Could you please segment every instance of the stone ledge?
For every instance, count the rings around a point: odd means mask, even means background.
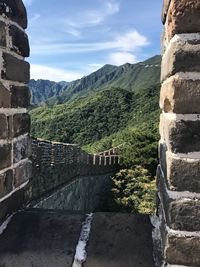
[[[161,80],[162,82],[171,76],[177,73],[178,72],[200,72],[200,34],[178,34],[180,35],[175,35],[168,45],[167,49],[164,54],[163,57],[161,65]]]
[[[160,167],[158,167],[157,176],[158,181],[157,181],[160,194],[160,198],[163,209],[163,211],[166,221],[167,225],[171,228],[175,230],[187,231],[191,232],[192,231],[200,231],[200,199],[193,199],[187,198],[183,198],[177,191],[177,195],[176,198],[172,198],[169,193],[166,183],[165,178],[162,173]]]

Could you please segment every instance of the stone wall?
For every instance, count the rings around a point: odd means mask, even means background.
[[[24,189],[28,183],[31,172],[31,163],[28,158],[29,158],[31,151],[31,144],[28,135],[30,128],[30,119],[26,109],[29,104],[30,96],[29,90],[27,84],[29,81],[29,64],[23,60],[24,58],[29,56],[29,47],[28,38],[25,32],[27,25],[27,17],[25,8],[21,0],[1,0],[0,3],[0,222],[8,215],[20,207],[24,202]]]
[[[166,266],[200,266],[200,1],[196,0],[165,0],[163,8],[162,20],[164,24],[164,31],[162,41],[163,57],[162,61],[161,80],[162,84],[160,100],[160,105],[162,112],[160,122],[160,165],[158,168],[158,183],[160,200],[161,206],[160,213],[163,250],[163,255]]]
[[[85,192],[85,196],[87,196],[87,191],[89,192],[93,187],[94,193],[98,194],[100,189],[105,181],[104,177],[108,177],[108,174],[114,173],[119,167],[118,160],[119,162],[119,157],[113,149],[104,153],[109,155],[105,156],[88,154],[76,145],[53,142],[36,139],[33,139],[32,144],[32,151],[33,171],[30,184],[30,188],[32,199],[37,201],[41,198],[48,198],[51,203],[49,196],[53,196],[52,199],[57,199],[57,203],[62,201],[58,199],[60,194],[56,192],[65,192],[65,198],[69,194],[74,196],[73,199],[81,198],[83,201],[87,202],[88,197],[84,201],[83,192]],[[93,182],[93,178],[95,181],[95,176],[98,183]],[[54,202],[54,209],[58,205]],[[88,181],[92,181],[89,187]],[[70,202],[75,202],[74,200],[70,200]],[[59,204],[59,205],[61,209],[61,204]],[[66,207],[66,205],[62,204]]]

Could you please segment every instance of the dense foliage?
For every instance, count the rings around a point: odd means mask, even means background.
[[[147,62],[133,65],[129,64],[119,67],[115,67],[107,65],[96,73],[85,80],[85,82],[81,80],[73,82],[80,85],[71,96],[73,95],[72,99],[63,104],[52,105],[39,107],[30,111],[32,119],[32,135],[41,138],[69,143],[76,143],[83,147],[86,151],[93,153],[105,150],[113,147],[120,146],[121,155],[120,158],[123,169],[112,178],[111,187],[106,196],[102,201],[103,205],[100,210],[105,210],[109,211],[116,210],[131,212],[137,211],[144,213],[150,213],[154,210],[155,204],[155,175],[157,163],[157,152],[159,111],[158,102],[160,85],[157,82],[159,73],[157,65],[158,57],[156,57]],[[100,85],[119,84],[123,87],[108,87],[103,89]],[[94,84],[94,90],[90,89],[89,84]],[[52,104],[55,101],[51,98],[47,102]],[[96,90],[97,84],[102,90]],[[134,67],[134,71],[129,71]],[[66,95],[66,90],[62,92]]]
[[[132,169],[123,169],[116,174],[112,179],[113,184],[112,189],[113,199],[115,203],[118,207],[118,210],[128,212],[133,212],[137,211],[144,214],[149,214],[155,212],[155,197],[156,191],[155,180],[149,175],[148,170],[140,166],[136,166]]]

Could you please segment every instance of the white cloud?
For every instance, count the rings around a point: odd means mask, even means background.
[[[127,32],[124,36],[119,36],[116,41],[117,41],[116,44],[120,50],[127,51],[131,51],[138,47],[145,46],[148,44],[147,38],[136,31],[134,30],[135,31],[131,31]]]
[[[73,36],[77,37],[81,35],[81,32],[78,30],[74,28],[70,28],[62,31],[69,34],[71,34]]]
[[[85,17],[87,24],[97,25],[102,22],[109,16],[113,15],[118,12],[119,12],[120,8],[119,7],[119,3],[106,2],[102,9],[98,10],[93,10],[86,12],[84,17]]]
[[[82,28],[96,26],[101,23],[108,17],[113,15],[119,12],[120,8],[120,7],[119,3],[115,2],[112,2],[108,1],[100,8],[94,10],[90,10],[85,12],[83,11],[80,13],[73,16],[73,18],[71,18],[64,20],[64,23],[69,26],[76,28]]]
[[[109,60],[108,58],[109,63],[115,65],[119,66],[126,63],[132,63],[132,64],[137,62],[138,61],[135,55],[132,54],[127,52],[118,52],[114,53],[111,53],[109,56]]]
[[[57,54],[76,53],[80,53],[96,51],[107,50],[111,50],[116,49],[117,51],[130,52],[131,52],[138,48],[145,46],[149,44],[147,38],[136,31],[130,31],[123,35],[124,36],[119,36],[114,39],[115,40],[105,42],[93,43],[70,43],[66,44],[62,43],[48,43],[42,44],[36,43],[38,44],[32,44],[32,54],[50,54]]]
[[[25,6],[27,6],[27,7],[32,5],[33,1],[34,0],[23,0]]]
[[[72,81],[81,78],[83,75],[83,73],[80,73],[71,71],[67,71],[62,69],[49,67],[47,66],[35,64],[31,64],[31,71],[30,69],[31,75],[31,79],[45,79],[52,80],[57,82],[62,81]]]

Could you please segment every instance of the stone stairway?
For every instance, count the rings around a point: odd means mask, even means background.
[[[51,210],[43,210],[33,209],[24,211],[17,213],[0,228],[0,267],[82,267],[153,267],[152,237],[151,239],[152,228],[148,216],[140,215],[112,213],[97,213],[90,215],[91,223],[86,231],[86,241],[88,234],[89,240],[85,243],[87,255],[86,261],[82,263],[75,260],[75,255],[86,257],[84,250],[84,240],[81,241],[80,237],[83,230],[83,223],[87,220],[87,215],[78,212]],[[79,243],[79,251],[76,250]]]

